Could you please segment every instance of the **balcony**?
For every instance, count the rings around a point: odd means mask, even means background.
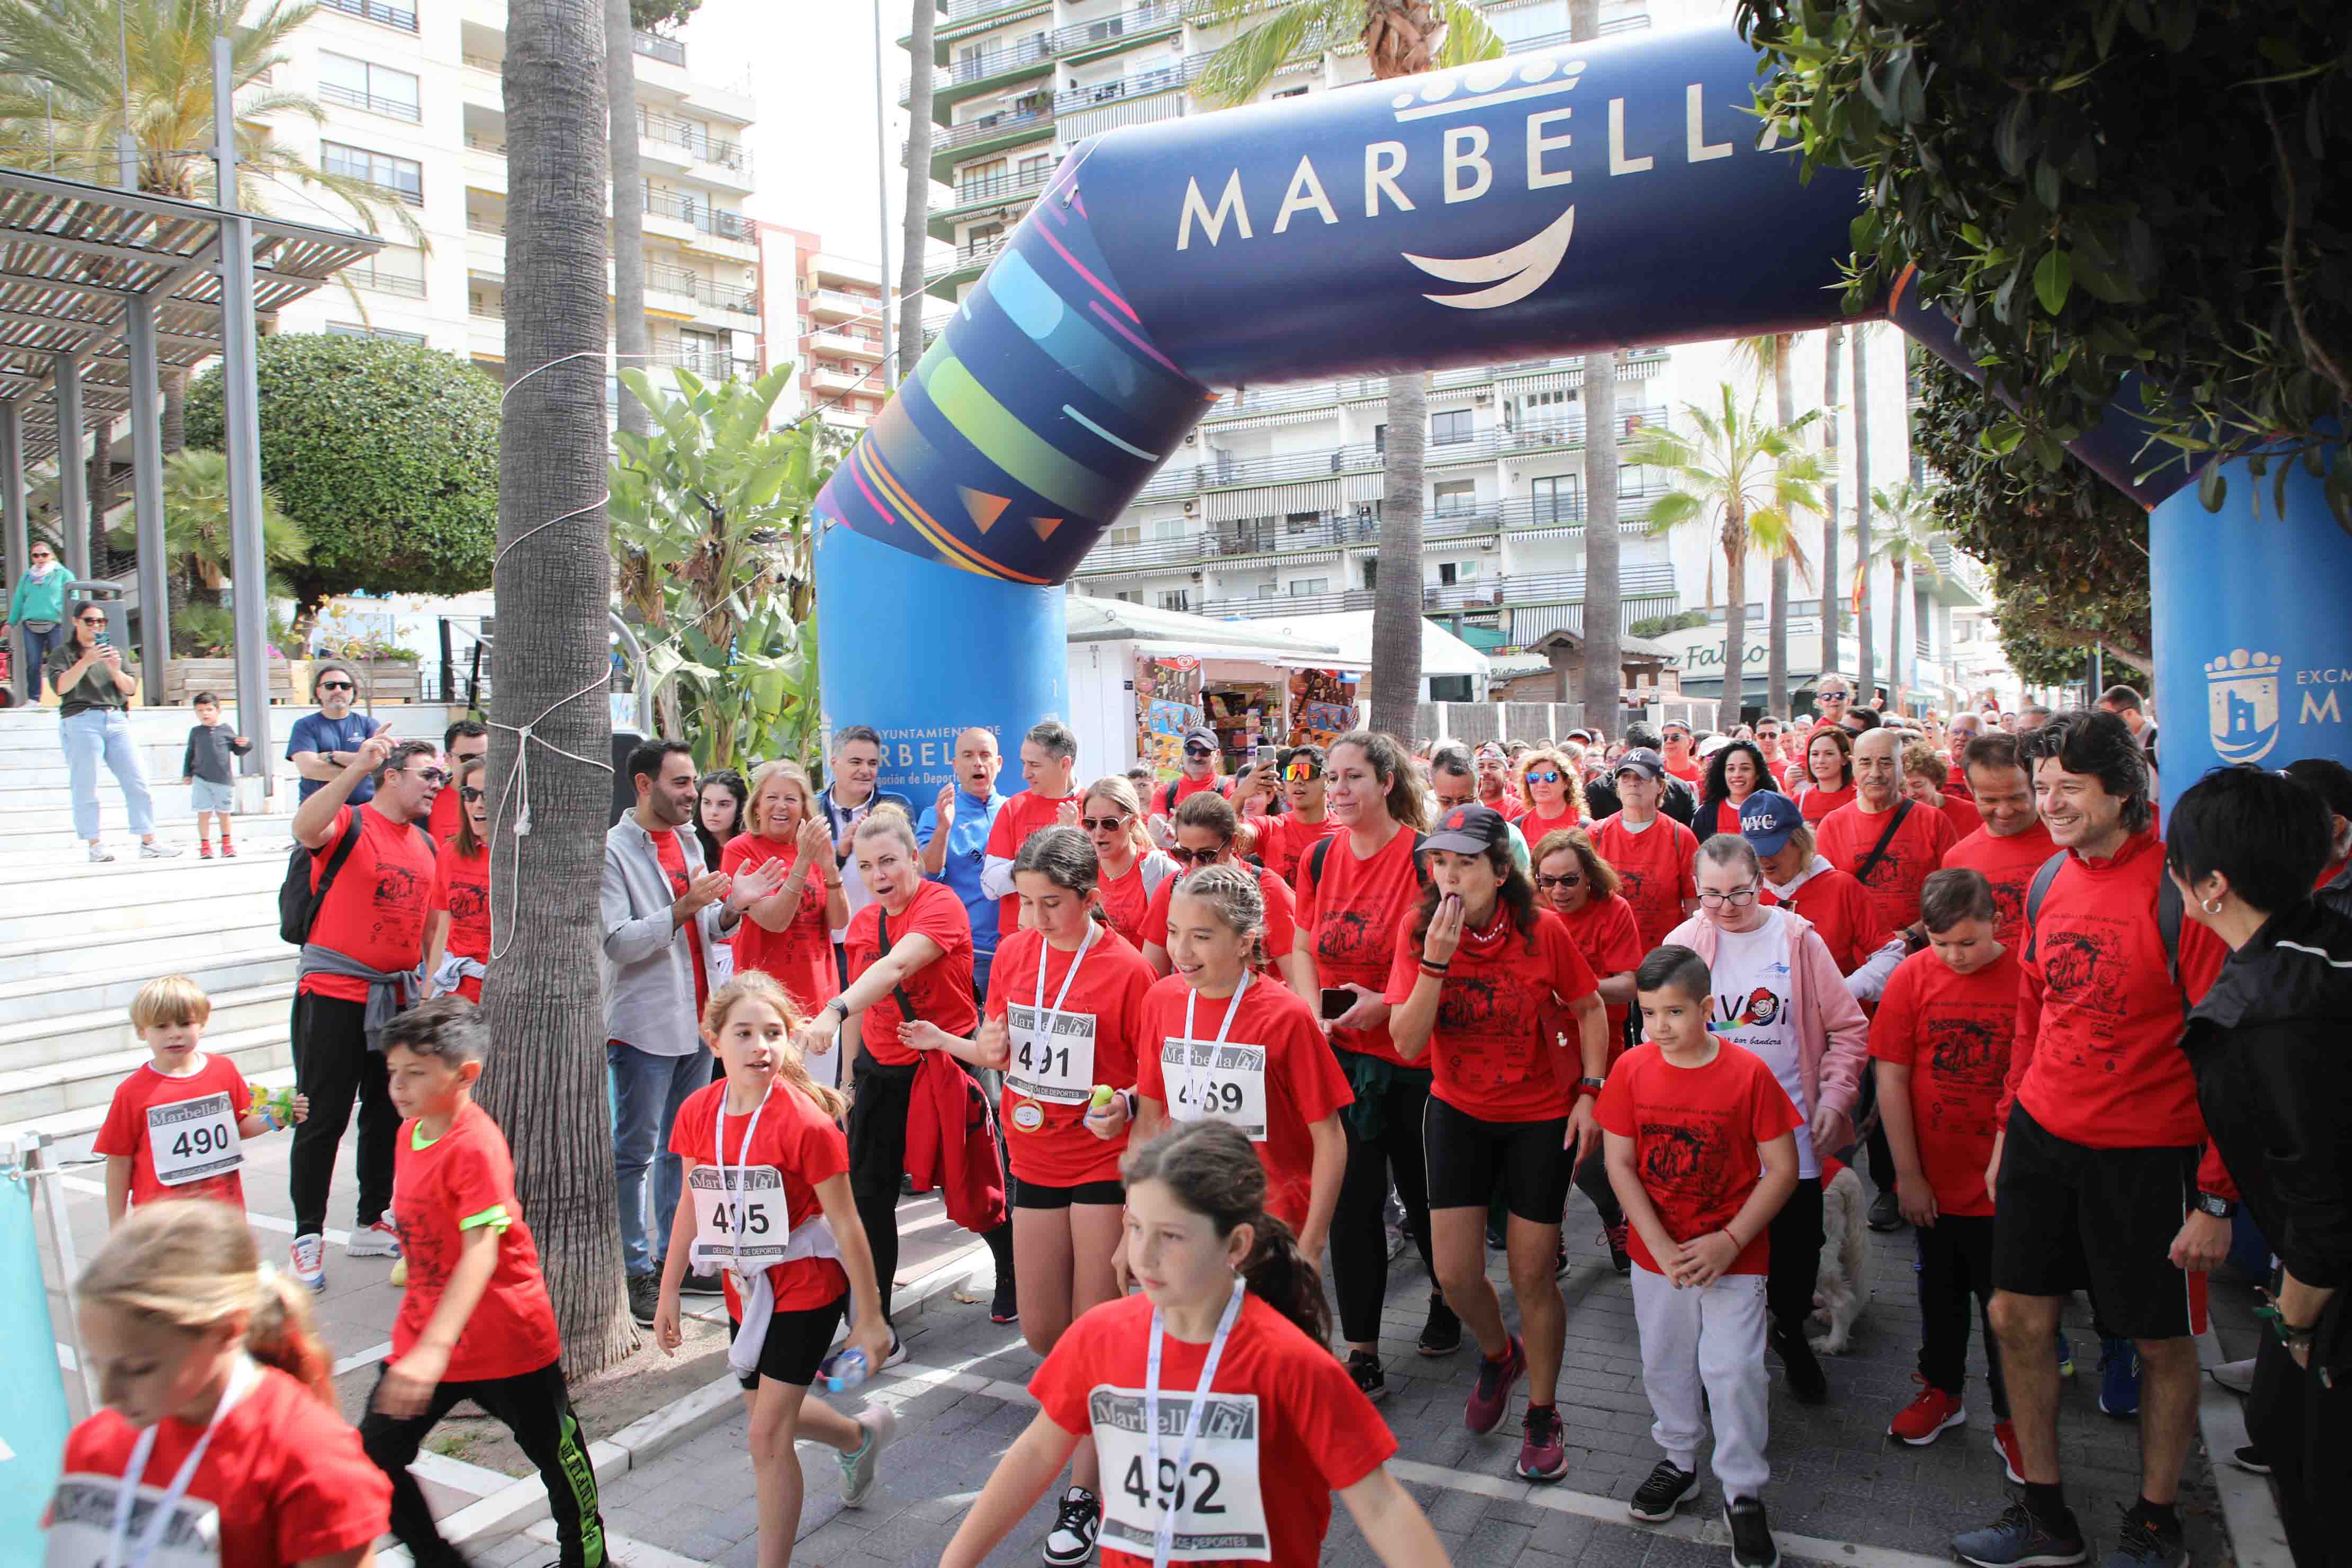
[[[383,257],[380,252],[376,256],[345,267],[337,275],[338,278],[373,291],[415,298],[424,298],[426,290],[423,276],[390,271],[380,265]]]
[[[650,366],[682,369],[711,380],[750,380],[757,375],[756,362],[715,350],[687,347],[677,343],[656,341],[642,362]]]
[[[1565,418],[1527,420],[1503,432],[1502,450],[1523,455],[1549,449],[1580,450],[1585,441],[1584,421],[1580,414]],[[1667,412],[1663,405],[1651,405],[1620,412],[1616,419],[1619,441],[1630,440],[1642,430],[1665,427]]]
[[[1057,55],[1053,35],[1045,34],[1019,39],[1013,43],[955,59],[950,65],[934,69],[932,79],[934,110],[940,109],[1000,83],[1038,74],[1049,68]],[[903,107],[911,99],[911,78],[902,80],[898,102]]]
[[[684,68],[687,62],[686,47],[681,40],[666,37],[641,29],[635,29],[633,33],[633,49],[635,54]]]
[[[821,289],[803,297],[804,304],[810,314],[823,319],[857,319],[875,315],[882,309],[883,302],[879,295],[863,296],[833,289]]]
[[[415,10],[386,4],[382,0],[320,0],[324,8],[413,34],[419,30]]]
[[[929,211],[933,221],[966,208],[1012,203],[1026,199],[1044,188],[1053,177],[1054,166],[1050,162],[1046,166],[1024,172],[1017,171],[959,182],[950,195],[934,200]]]
[[[684,193],[656,189],[647,192],[645,209],[647,215],[666,218],[723,239],[751,243],[753,232],[751,221],[739,213],[715,208],[708,200]]]
[[[757,315],[757,291],[719,284],[685,268],[653,264],[646,267],[646,287],[686,298],[715,308],[747,315]]]
[[[1055,116],[1049,100],[1041,99],[1032,107],[1003,110],[955,126],[937,128],[931,141],[931,177],[941,183],[952,183],[950,171],[954,162],[977,155],[980,152],[1051,138]],[[902,162],[909,148],[902,142]]]
[[[1277,594],[1266,596],[1208,600],[1195,606],[1193,612],[1216,619],[1238,616],[1255,619],[1370,610],[1373,607],[1375,594],[1372,589],[1353,589],[1317,594]]]
[[[1581,605],[1584,592],[1583,572],[1507,574],[1454,584],[1424,583],[1421,592],[1425,615],[1507,610],[1542,605]],[[1214,617],[1275,618],[1372,608],[1373,589],[1351,589],[1319,594],[1253,596],[1212,600],[1196,606],[1196,612]],[[1625,601],[1672,599],[1677,594],[1671,563],[1627,565],[1621,573],[1621,590]]]
[[[844,393],[870,389],[879,392],[881,384],[872,367],[819,363],[813,364],[809,371],[810,379],[816,387],[825,392]]]
[[[1385,378],[1367,377],[1233,389],[1203,418],[1210,423],[1317,407],[1336,407],[1340,403],[1385,403],[1388,384]],[[1485,385],[1520,377],[1580,370],[1582,359],[1573,357],[1518,361],[1497,365],[1463,367],[1433,373],[1429,382],[1433,392]],[[1668,357],[1664,350],[1639,351],[1621,368],[1619,382],[1653,377]]]
[[[1203,70],[1211,56],[1205,53],[1189,56],[1179,62],[1151,70],[1066,89],[1056,93],[1053,103],[1057,112],[1067,113],[1087,110],[1121,99],[1139,99],[1185,87]]]
[[[811,350],[819,352],[847,356],[877,362],[883,359],[886,348],[881,332],[862,330],[831,330],[821,329],[808,339]]]
[[[1147,96],[1121,98],[1093,107],[1064,113],[1056,131],[1059,137],[1067,145],[1114,130],[1135,125],[1156,123],[1186,115],[1189,102],[1187,96],[1178,92],[1157,92]]]
[[[1011,237],[1009,234],[1000,234],[956,247],[953,260],[927,269],[925,282],[926,291],[952,303],[955,298],[951,291],[943,291],[954,282],[975,276],[1003,250]]]
[[[1055,30],[1052,39],[1065,57],[1076,60],[1118,50],[1171,34],[1181,24],[1186,7],[1175,0],[1164,0],[1160,3],[1142,5],[1117,16],[1070,24]]]
[[[421,121],[421,109],[415,101],[389,99],[362,90],[334,84],[321,84],[318,95],[326,101],[414,123]]]
[[[749,150],[738,140],[712,137],[706,129],[694,123],[641,110],[638,116],[640,144],[677,151],[695,162],[717,165],[741,175],[748,184],[753,169]]]

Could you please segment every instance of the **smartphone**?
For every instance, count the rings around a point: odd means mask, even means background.
[[[1320,990],[1319,1015],[1324,1021],[1334,1021],[1347,1014],[1358,1002],[1357,993],[1349,988],[1326,987]]]

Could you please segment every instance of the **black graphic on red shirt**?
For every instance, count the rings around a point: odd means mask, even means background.
[[[2117,1017],[2123,1012],[2121,992],[2125,971],[2121,957],[2105,934],[2078,929],[2053,932],[2041,944],[2040,956],[2047,988],[2053,996],[2089,1011]]]
[[[488,919],[489,904],[487,884],[452,879],[448,883],[448,905],[453,924],[461,925]]]
[[[1320,915],[1317,936],[1318,958],[1354,964],[1382,963],[1386,957],[1381,942],[1382,933],[1376,927],[1376,910],[1360,908],[1326,908]]]
[[[420,931],[431,894],[429,869],[425,874],[410,867],[379,862],[372,896],[371,912],[373,921],[373,940],[410,940]]]
[[[1932,1070],[1940,1081],[1998,1086],[2006,1065],[2005,1033],[1992,1023],[1974,1019],[1944,1016],[1923,1019]]]
[[[2014,930],[2022,923],[2027,883],[2024,879],[2014,882],[1988,878],[1997,909],[1996,929],[2005,943],[2008,939],[2006,934]]]
[[[1638,908],[1643,904],[1645,873],[1640,870],[1614,865],[1620,883],[1620,894]]]
[[[1717,1166],[1723,1164],[1723,1144],[1708,1129],[1689,1124],[1648,1122],[1642,1127],[1641,1148],[1644,1187],[1683,1194],[1705,1193]]]

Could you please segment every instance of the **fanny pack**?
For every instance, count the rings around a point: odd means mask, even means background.
[[[56,621],[28,620],[19,622],[27,631],[40,634],[46,634],[56,630],[60,623]]]

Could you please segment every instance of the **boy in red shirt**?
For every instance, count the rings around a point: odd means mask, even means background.
[[[1895,1189],[1904,1218],[1916,1229],[1923,1335],[1916,1398],[1893,1418],[1889,1436],[1918,1447],[1967,1421],[1962,1397],[1972,1297],[1985,1313],[1989,1378],[1997,1446],[2011,1481],[2021,1483],[1999,1352],[1990,1326],[1993,1205],[1985,1179],[2013,1033],[2021,972],[2016,954],[1998,940],[1999,908],[1987,878],[1973,870],[1948,869],[1931,874],[1922,890],[1922,916],[1931,948],[1905,959],[1889,980],[1870,1035],[1871,1052],[1879,1064],[1881,1110],[1895,1171]]]
[[[152,1059],[119,1085],[92,1150],[107,1157],[106,1197],[110,1227],[120,1225],[130,1208],[170,1198],[210,1198],[243,1208],[241,1142],[285,1126],[269,1106],[258,1105],[233,1061],[202,1052],[199,1043],[210,1012],[210,1000],[192,978],[176,975],[152,980],[141,988],[131,1008],[131,1021]],[[292,1096],[290,1122],[301,1122],[309,1113],[306,1095]]]
[[[1769,1221],[1798,1186],[1797,1109],[1762,1059],[1708,1030],[1714,984],[1708,966],[1691,948],[1666,945],[1651,953],[1636,973],[1637,998],[1647,1041],[1614,1066],[1596,1105],[1611,1179],[1632,1230],[1633,1288],[1646,1389],[1655,1416],[1652,1437],[1666,1453],[1628,1505],[1635,1521],[1663,1523],[1697,1490],[1696,1448],[1710,1416],[1715,1437],[1713,1457],[1738,1568],[1773,1568],[1779,1558],[1759,1494],[1767,1480],[1768,1380],[1764,1361]]]
[[[1622,894],[1633,907],[1645,949],[1654,947],[1697,907],[1694,863],[1699,842],[1690,829],[1661,813],[1666,773],[1658,753],[1644,747],[1628,751],[1617,763],[1613,779],[1622,809],[1595,826],[1591,835],[1594,847],[1618,875]]]
[[[395,1140],[394,1218],[409,1277],[392,1345],[360,1429],[366,1452],[393,1482],[392,1530],[421,1568],[443,1568],[464,1562],[442,1537],[409,1467],[429,1429],[465,1399],[506,1424],[547,1485],[562,1568],[600,1568],[607,1560],[595,1479],[560,1365],[560,1336],[535,1246],[514,1189],[511,1157],[499,1126],[470,1099],[488,1042],[487,1024],[472,1003],[449,995],[420,1004],[386,1023],[382,1035],[393,1102],[404,1119]]]

